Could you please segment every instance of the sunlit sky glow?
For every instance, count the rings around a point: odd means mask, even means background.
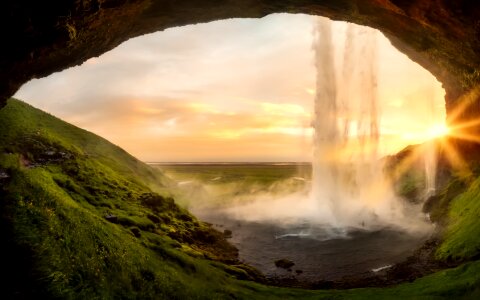
[[[22,87],[15,97],[108,139],[144,161],[307,161],[311,159],[311,126],[315,88],[315,70],[313,66],[312,35],[313,16],[277,14],[260,19],[234,19],[174,28],[133,39],[100,57],[88,60],[81,66],[69,69],[42,79],[33,80]],[[419,143],[439,133],[445,120],[444,93],[440,83],[428,72],[395,49],[383,35],[379,34],[379,93],[381,116],[382,153],[387,154],[399,150],[408,144]],[[337,63],[339,71],[346,23],[334,22],[334,39],[339,58]]]

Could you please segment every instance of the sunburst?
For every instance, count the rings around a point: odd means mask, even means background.
[[[428,131],[427,136],[431,140],[418,147],[414,148],[400,163],[396,165],[393,171],[394,179],[398,179],[404,174],[410,170],[415,162],[427,153],[427,149],[433,142],[438,151],[442,153],[442,158],[446,159],[454,172],[463,177],[470,177],[472,174],[468,163],[459,150],[457,141],[463,141],[475,144],[480,144],[480,117],[474,119],[465,117],[469,111],[474,109],[478,110],[478,103],[477,102],[480,97],[480,85],[456,100],[456,107],[449,112],[446,124],[438,124],[431,127]]]
[[[446,124],[435,124],[429,128],[427,132],[427,136],[431,139],[441,138],[441,137],[449,135],[450,129]]]

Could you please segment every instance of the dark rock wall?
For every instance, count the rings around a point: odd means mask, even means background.
[[[375,27],[382,31],[398,49],[430,71],[444,86],[447,92],[446,101],[447,111],[451,113],[461,101],[461,96],[478,85],[480,80],[480,2],[476,0],[270,0],[56,0],[45,1],[25,0],[4,0],[0,5],[0,30],[2,41],[0,52],[0,102],[12,95],[22,84],[31,79],[46,76],[54,72],[82,63],[88,58],[100,55],[130,38],[176,26],[229,18],[246,17],[259,17],[278,12],[313,14]],[[459,116],[463,119],[469,119],[480,114],[480,97],[475,92],[470,100],[472,105]]]

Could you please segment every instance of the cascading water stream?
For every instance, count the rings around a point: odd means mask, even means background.
[[[435,139],[431,139],[424,144],[424,153],[425,175],[425,194],[424,198],[426,199],[431,196],[435,194],[436,190],[436,180],[437,162],[436,143]],[[434,100],[433,91],[429,98],[429,103],[430,121],[433,125],[433,123],[435,112],[434,103],[433,98]]]
[[[402,206],[398,204],[388,181],[383,175],[381,161],[379,155],[379,144],[380,132],[377,93],[377,55],[375,30],[368,28],[357,29],[354,25],[349,24],[347,28],[341,76],[337,76],[334,63],[335,59],[331,30],[331,20],[319,17],[315,26],[313,47],[315,54],[315,66],[317,71],[316,84],[314,130],[314,153],[312,187],[312,198],[316,203],[324,222],[337,227],[371,227],[384,223],[395,223],[402,215]]]
[[[311,189],[301,189],[290,194],[280,196],[268,194],[257,196],[255,200],[239,199],[239,205],[226,209],[225,213],[235,218],[257,222],[281,224],[285,230],[275,234],[278,238],[307,236],[321,240],[348,236],[352,227],[373,231],[387,227],[394,227],[411,231],[421,231],[429,227],[419,207],[415,207],[396,197],[389,178],[382,173],[384,168],[380,148],[381,137],[380,132],[380,104],[377,94],[377,59],[376,30],[351,24],[346,29],[346,38],[342,54],[343,62],[340,68],[335,62],[338,52],[332,40],[332,21],[325,18],[318,18],[314,28],[313,45],[316,74],[316,90],[313,121],[314,133]]]
[[[316,202],[320,205],[319,210],[331,212],[330,221],[335,223],[340,209],[336,200],[338,197],[337,193],[338,189],[337,163],[334,157],[335,152],[341,144],[339,133],[337,111],[337,94],[333,46],[331,32],[331,22],[327,19],[319,18],[317,22],[314,45],[315,53],[315,63],[317,67],[316,82],[315,109],[314,107],[315,117],[313,126],[315,130],[314,139],[314,153],[312,185],[312,192],[315,198],[322,194],[323,201]]]

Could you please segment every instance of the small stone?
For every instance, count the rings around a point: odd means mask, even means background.
[[[296,264],[292,261],[287,259],[279,259],[274,262],[276,267],[285,269],[289,269]]]
[[[8,173],[6,171],[0,170],[0,179],[5,179],[10,177]]]
[[[107,214],[106,216],[105,214],[105,219],[110,222],[113,223],[118,223],[118,217],[115,215],[111,214]]]

